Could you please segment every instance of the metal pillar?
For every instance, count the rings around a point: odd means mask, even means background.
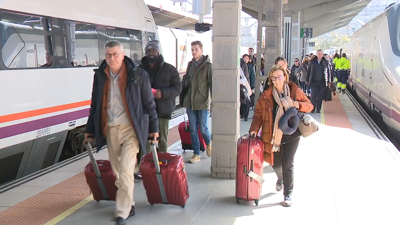
[[[291,55],[292,63],[295,58],[300,58],[298,59],[302,60],[302,51],[301,47],[302,41],[300,33],[301,17],[301,12],[296,12],[298,13],[294,13],[292,17],[292,36]]]
[[[275,59],[279,56],[282,56],[282,41],[283,7],[282,0],[259,0],[259,6],[258,17],[259,23],[258,27],[257,48],[257,59],[261,59],[261,52],[265,52],[265,76],[260,76],[260,72],[257,70],[256,86],[256,90],[255,101],[257,101],[260,95],[260,90],[259,88],[261,79],[265,81],[268,75],[269,70],[274,64]],[[258,68],[261,68],[261,60],[257,60],[257,64]],[[264,40],[262,40],[262,35],[264,29],[265,31],[264,36]],[[262,48],[262,45],[265,45],[265,48]]]
[[[292,64],[292,54],[291,56],[292,50],[292,24],[293,26],[292,17],[292,12],[286,12],[283,14],[285,14],[283,19],[284,23],[283,30],[283,48],[282,53],[283,51],[283,56],[288,62],[288,68],[289,66],[289,69]]]
[[[241,0],[214,0],[213,5],[213,61],[212,59],[213,74],[212,83],[213,81],[212,103],[213,107],[212,118],[212,134],[213,146],[211,170],[212,177],[232,179],[235,179],[236,173],[237,140],[240,134],[239,101],[239,76],[240,68],[239,64],[241,21],[241,8],[242,10]]]

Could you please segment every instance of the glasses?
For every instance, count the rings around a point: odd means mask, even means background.
[[[300,62],[297,60],[293,61],[296,62]]]
[[[115,53],[111,54],[105,54],[106,58],[111,58],[112,57],[116,58],[121,54],[119,53]]]
[[[280,80],[284,79],[283,78],[283,77],[284,76],[280,75],[277,77],[272,76],[270,79],[273,81]]]

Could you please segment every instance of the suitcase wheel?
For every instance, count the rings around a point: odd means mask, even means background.
[[[185,205],[182,205],[184,206],[180,206],[183,208],[185,208]]]
[[[236,199],[237,204],[240,204],[240,200],[241,199],[237,198]]]
[[[152,206],[155,204],[151,203],[149,204]]]
[[[257,205],[258,207],[259,200],[255,200],[256,207]]]

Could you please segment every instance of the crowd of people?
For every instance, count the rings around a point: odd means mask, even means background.
[[[179,96],[181,106],[185,107],[189,118],[189,130],[194,153],[188,163],[200,162],[200,144],[198,130],[205,141],[207,156],[211,157],[211,134],[208,124],[211,103],[212,83],[212,65],[208,56],[203,54],[203,44],[199,41],[192,42],[191,47],[193,59],[188,64],[186,72],[181,82],[177,69],[164,61],[158,41],[150,41],[145,48],[145,54],[139,66],[131,59],[124,54],[123,45],[117,41],[109,41],[105,46],[105,59],[95,71],[90,112],[86,128],[85,142],[96,140],[97,150],[107,145],[111,165],[116,178],[117,189],[115,219],[117,224],[125,224],[126,219],[136,214],[133,195],[134,177],[140,179],[139,173],[134,175],[135,168],[141,155],[149,151],[150,145],[158,141],[158,152],[167,152],[169,123],[175,107],[175,98]],[[264,160],[272,165],[277,175],[276,191],[284,190],[284,206],[290,206],[292,201],[294,156],[299,143],[301,134],[298,129],[293,133],[285,134],[278,127],[278,122],[288,108],[295,108],[302,112],[320,112],[324,90],[332,83],[334,70],[338,88],[345,90],[349,64],[344,53],[339,60],[337,54],[333,60],[319,49],[315,55],[306,56],[302,61],[296,57],[290,71],[286,59],[279,57],[275,60],[275,64],[268,73],[264,73],[265,65],[264,55],[261,59],[260,75],[267,74],[268,78],[258,102],[254,102],[257,59],[253,48],[249,48],[248,53],[241,56],[240,95],[240,116],[247,122],[251,106],[256,108],[249,133],[255,135],[262,129],[261,138],[264,142]],[[48,55],[46,67],[51,65],[52,56]]]

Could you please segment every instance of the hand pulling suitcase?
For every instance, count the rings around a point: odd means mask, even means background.
[[[191,150],[193,150],[191,138],[189,128],[189,122],[186,121],[185,116],[184,118],[184,122],[181,122],[178,127],[178,129],[180,136],[181,140],[182,148],[184,151],[188,149]],[[200,146],[200,151],[204,152],[205,151],[205,147],[206,145],[204,140],[201,134],[200,129],[198,129],[198,134]]]
[[[170,204],[180,206],[184,208],[189,197],[189,193],[186,174],[184,167],[183,158],[179,155],[167,153],[157,153],[156,150],[155,145],[151,145],[151,153],[146,154],[141,160],[140,168],[142,175],[142,181],[146,191],[148,201],[151,205],[156,204]]]
[[[93,155],[91,144],[87,142],[87,151],[89,155],[91,162],[86,165],[84,173],[86,178],[87,183],[93,195],[93,196],[96,201],[104,200],[108,200],[115,201],[116,197],[116,193],[118,189],[115,185],[116,178],[112,170],[111,166],[110,161],[106,160],[98,160],[96,161]]]
[[[236,183],[236,198],[238,205],[240,202],[240,200],[252,201],[254,200],[256,205],[258,205],[262,188],[262,184],[265,180],[262,178],[263,170],[263,157],[264,145],[262,141],[257,137],[250,137],[250,135],[245,135],[238,139],[237,148],[237,160]]]

